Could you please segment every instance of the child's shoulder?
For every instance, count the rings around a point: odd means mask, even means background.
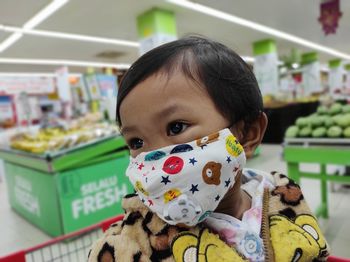
[[[93,244],[89,253],[88,260],[90,262],[139,261],[173,261],[173,254],[170,245],[175,237],[180,235],[182,231],[186,230],[191,235],[197,236],[201,233],[201,228],[197,227],[186,229],[181,228],[167,224],[159,218],[156,214],[151,212],[143,203],[140,199],[137,194],[131,194],[124,197],[122,202],[122,206],[125,211],[124,220],[111,225],[104,235]]]

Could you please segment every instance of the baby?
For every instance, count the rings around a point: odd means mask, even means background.
[[[122,204],[126,212],[123,221],[112,225],[102,238],[94,244],[89,254],[89,261],[321,261],[325,261],[329,253],[327,244],[301,193],[299,186],[282,174],[243,169],[247,158],[251,157],[262,139],[267,125],[267,118],[263,111],[263,103],[257,82],[249,66],[233,51],[220,43],[202,37],[190,36],[155,48],[141,57],[133,64],[124,77],[120,86],[117,104],[117,121],[130,150],[131,158],[126,174],[137,192],[125,197]]]

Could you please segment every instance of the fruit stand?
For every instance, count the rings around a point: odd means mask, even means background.
[[[315,212],[318,217],[328,218],[328,196],[327,181],[342,183],[350,183],[350,176],[329,175],[326,171],[326,166],[330,164],[350,166],[350,139],[346,139],[342,138],[338,139],[330,138],[286,138],[285,140],[283,153],[284,159],[287,163],[288,172],[288,176],[293,179],[296,183],[300,183],[300,178],[320,179],[321,199],[321,203]],[[300,171],[299,166],[300,163],[316,163],[320,165],[320,173],[309,173]]]
[[[317,108],[317,112],[305,117],[298,118],[293,125],[288,128],[285,133],[284,146],[284,158],[287,163],[288,175],[298,183],[302,177],[320,180],[321,190],[321,204],[316,211],[316,216],[328,217],[327,181],[342,183],[350,183],[350,177],[348,174],[343,176],[327,174],[326,169],[327,165],[350,166],[350,104],[333,103],[327,106],[322,105]],[[299,171],[299,163],[310,163],[319,164],[321,170],[318,174]]]
[[[81,229],[123,212],[121,206],[122,197],[126,194],[132,192],[132,188],[124,174],[129,161],[129,154],[126,149],[124,140],[119,134],[112,134],[72,147],[57,151],[38,154],[12,148],[0,148],[0,158],[5,159],[5,167],[10,205],[16,212],[47,233],[52,236],[57,236]]]
[[[297,118],[305,116],[315,112],[319,103],[317,102],[297,102],[274,104],[264,104],[264,112],[266,113],[269,122],[262,143],[270,143],[274,144],[283,142],[284,134],[287,128],[294,123]]]

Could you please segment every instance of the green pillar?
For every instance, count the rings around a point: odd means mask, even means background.
[[[341,90],[342,90],[344,85],[343,80],[343,68],[341,59],[332,59],[334,60],[330,60],[328,64],[330,69],[329,76],[329,90],[331,95],[335,95],[336,94]]]
[[[254,62],[254,72],[258,82],[260,88],[263,95],[275,95],[278,91],[278,64],[277,49],[275,41],[271,39],[266,39],[253,43],[253,51],[255,59]]]
[[[318,53],[316,52],[306,52],[308,53],[303,53],[301,57],[302,75],[302,90],[300,90],[301,96],[302,97],[307,97],[314,93],[318,93],[323,91],[323,87],[321,86],[320,69],[320,65],[318,59]]]
[[[154,8],[141,14],[137,18],[137,23],[138,33],[140,45],[140,53],[142,54],[160,45],[177,39],[175,14],[171,11],[166,10],[158,8]]]

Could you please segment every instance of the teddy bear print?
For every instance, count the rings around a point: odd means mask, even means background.
[[[204,167],[202,171],[202,176],[205,183],[208,184],[219,185],[221,181],[220,182],[221,170],[222,165],[219,163],[215,163],[217,162],[209,161]]]
[[[219,133],[218,132],[213,134],[212,134],[196,140],[196,143],[198,147],[202,147],[205,146],[210,143],[217,141],[219,137]]]

